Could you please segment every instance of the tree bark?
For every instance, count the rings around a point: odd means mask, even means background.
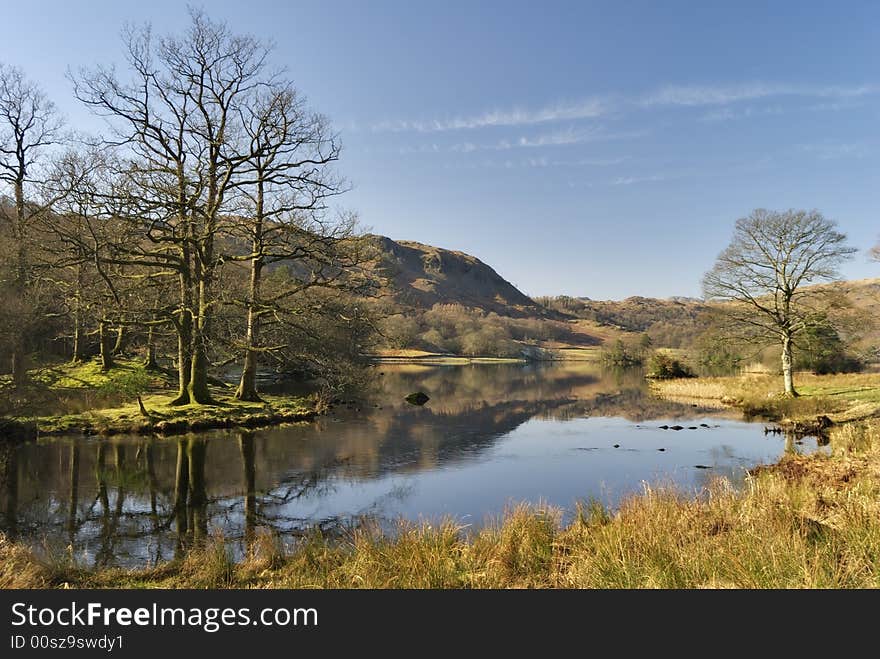
[[[792,371],[792,339],[790,335],[784,335],[782,341],[782,369],[784,381],[785,392],[786,396],[795,397],[799,395],[794,387]]]
[[[112,350],[112,355],[116,356],[121,354],[123,349],[125,337],[125,333],[124,326],[120,325],[117,329],[117,335],[116,340],[114,346]]]
[[[108,329],[108,322],[105,320],[101,320],[99,324],[99,338],[101,365],[101,371],[106,372],[113,368],[114,364],[110,347],[110,339]]]
[[[24,384],[26,379],[26,368],[24,364],[24,351],[21,345],[20,337],[16,337],[11,356],[11,373],[14,387],[18,388]]]
[[[209,404],[213,403],[208,386],[208,363],[206,347],[206,336],[208,317],[208,283],[203,277],[198,286],[198,313],[192,325],[192,348],[191,371],[188,389],[189,403],[204,404]]]
[[[190,403],[189,387],[192,365],[192,329],[191,296],[189,277],[186,273],[181,273],[179,277],[179,289],[181,308],[180,318],[176,324],[178,339],[178,394],[171,404],[176,405],[184,405]]]
[[[72,357],[71,361],[75,364],[82,361],[82,330],[81,307],[81,302],[78,294],[75,300],[74,315]]]
[[[144,368],[147,370],[158,370],[158,364],[156,358],[156,352],[154,334],[154,325],[149,325],[146,348],[146,354],[143,363]]]
[[[253,252],[256,256],[252,261],[249,296],[248,301],[247,324],[245,343],[245,354],[240,383],[235,395],[237,399],[257,402],[261,400],[256,389],[257,359],[258,355],[256,350],[259,331],[259,319],[257,306],[260,298],[261,275],[263,266],[261,228],[259,219],[253,242]]]

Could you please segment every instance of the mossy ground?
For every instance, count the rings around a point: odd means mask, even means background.
[[[197,430],[238,426],[250,427],[311,419],[315,414],[315,404],[306,398],[291,398],[276,396],[264,396],[262,402],[246,402],[237,400],[230,395],[216,395],[212,405],[171,405],[174,395],[153,395],[142,398],[148,415],[144,417],[136,403],[116,407],[58,416],[36,417],[38,432],[43,435],[81,433],[91,434],[152,433],[172,434]]]
[[[304,397],[265,395],[261,402],[247,402],[234,399],[232,387],[213,387],[214,405],[170,405],[176,395],[174,374],[159,370],[148,370],[135,360],[119,360],[111,370],[103,372],[98,359],[84,362],[52,365],[33,370],[29,374],[28,395],[44,403],[53,413],[40,415],[38,404],[21,416],[35,421],[40,435],[59,434],[175,433],[214,428],[240,426],[250,427],[310,419],[315,415],[315,401]],[[133,377],[142,384],[142,399],[147,412],[145,417],[130,391],[126,389]],[[0,387],[9,387],[12,383],[0,383]]]

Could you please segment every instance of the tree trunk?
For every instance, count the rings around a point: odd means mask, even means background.
[[[23,293],[28,281],[27,270],[27,243],[24,192],[23,186],[25,166],[24,162],[19,161],[20,173],[14,184],[14,191],[16,210],[16,279],[17,288],[19,293]]]
[[[122,353],[125,335],[124,326],[120,325],[117,329],[117,335],[116,340],[114,346],[112,350],[112,355],[116,356]]]
[[[258,354],[256,350],[259,330],[259,319],[257,306],[259,301],[261,278],[263,263],[262,256],[257,256],[252,262],[249,298],[248,302],[247,325],[245,343],[245,354],[240,383],[236,392],[235,397],[241,400],[257,402],[261,400],[256,389],[257,360]],[[256,255],[261,248],[260,238],[255,238],[253,248]]]
[[[24,352],[19,337],[15,337],[16,344],[13,348],[11,356],[11,372],[13,384],[16,389],[25,383],[26,368],[24,364]]]
[[[794,386],[792,372],[792,340],[791,336],[785,335],[782,340],[782,368],[786,395],[792,397],[797,397],[798,394]]]
[[[190,403],[189,387],[192,365],[192,328],[191,295],[189,278],[187,274],[181,273],[179,279],[179,289],[181,308],[180,318],[176,326],[178,337],[178,394],[171,404],[176,405],[182,405]]]
[[[75,301],[74,316],[73,338],[72,355],[72,363],[76,364],[82,361],[82,327],[80,301],[78,297]]]
[[[156,353],[154,335],[154,326],[150,324],[148,331],[145,360],[144,358],[143,365],[146,370],[158,370],[158,366],[156,358]]]
[[[99,324],[99,338],[101,365],[101,371],[106,372],[112,369],[114,365],[111,352],[110,344],[110,339],[108,329],[108,322],[102,319]]]
[[[19,159],[20,173],[14,184],[14,191],[16,211],[15,238],[16,245],[15,282],[15,292],[20,299],[24,300],[27,283],[25,225],[25,212],[23,182],[25,164]],[[25,383],[26,368],[24,362],[24,337],[22,328],[16,328],[14,332],[11,360],[11,372],[13,384],[16,388]]]
[[[203,279],[199,282],[198,295],[198,314],[193,323],[192,340],[192,353],[191,372],[188,389],[190,403],[203,404],[209,404],[213,403],[208,386],[208,362],[206,348],[206,339],[208,307],[208,283]]]

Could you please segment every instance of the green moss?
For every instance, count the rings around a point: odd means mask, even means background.
[[[100,360],[94,359],[76,363],[67,363],[39,368],[30,372],[30,378],[36,383],[55,389],[98,389],[112,387],[129,379],[136,373],[157,388],[171,384],[171,377],[160,371],[147,371],[139,361],[131,360],[117,359],[114,368],[106,372],[102,371]]]
[[[40,435],[80,433],[92,434],[147,433],[174,434],[215,428],[236,427],[253,427],[288,422],[309,420],[316,415],[314,402],[310,398],[300,397],[265,396],[263,402],[249,402],[239,401],[231,397],[219,397],[215,405],[194,405],[172,406],[172,395],[154,395],[145,397],[143,401],[149,416],[142,416],[137,403],[116,407],[60,416],[37,417],[36,422]]]
[[[246,402],[233,399],[231,388],[213,393],[217,404],[172,406],[176,385],[174,374],[146,369],[139,361],[119,359],[111,371],[103,372],[99,360],[53,365],[32,370],[29,374],[32,387],[44,402],[74,393],[88,401],[90,409],[73,413],[46,415],[29,415],[27,420],[35,422],[39,435],[149,433],[171,434],[225,427],[250,427],[308,420],[316,415],[315,400],[302,397],[264,396],[262,402]],[[136,400],[137,395],[141,396],[148,414],[144,417]]]

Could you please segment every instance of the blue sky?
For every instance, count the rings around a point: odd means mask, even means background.
[[[274,61],[285,67],[315,108],[328,116],[342,136],[344,151],[340,167],[355,188],[342,199],[373,232],[465,251],[479,257],[527,293],[584,295],[596,299],[647,296],[699,295],[699,280],[729,239],[734,221],[754,208],[816,208],[837,221],[861,252],[843,269],[847,278],[880,277],[880,264],[869,261],[864,251],[880,238],[880,141],[879,2],[741,2],[274,2],[204,2],[208,14],[275,43]],[[74,102],[65,69],[121,60],[119,32],[124,21],[150,21],[158,32],[180,29],[187,19],[185,3],[156,0],[149,3],[101,0],[93,2],[33,2],[17,5],[0,44],[0,60],[20,66],[44,86],[74,126],[94,130],[100,124]]]

